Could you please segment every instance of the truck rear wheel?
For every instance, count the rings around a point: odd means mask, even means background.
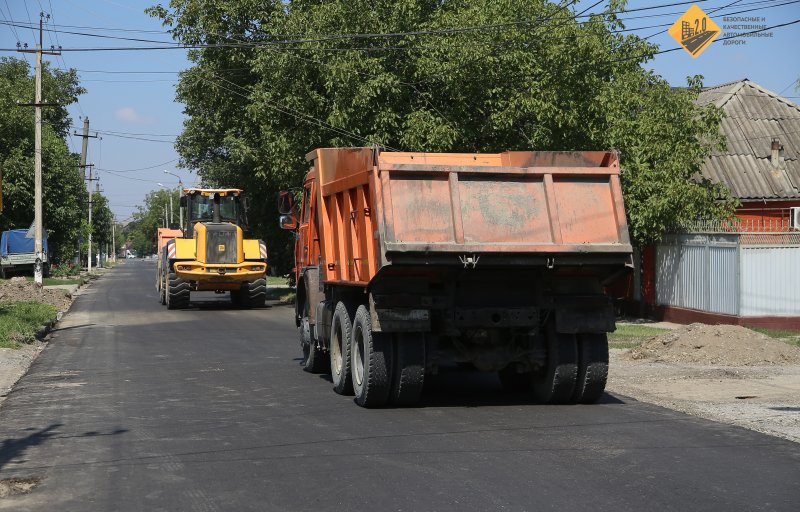
[[[578,372],[576,385],[573,395],[573,401],[577,403],[589,404],[598,401],[603,394],[607,381],[609,355],[607,337],[606,333],[588,334],[577,335],[578,359]]]
[[[353,389],[351,370],[351,335],[353,327],[350,314],[344,303],[340,301],[337,304],[332,318],[330,346],[330,360],[331,374],[335,392],[342,395],[353,395]]]
[[[547,356],[546,361],[546,367],[540,370],[533,378],[533,389],[535,397],[541,402],[549,404],[562,404],[571,403],[578,374],[578,358],[576,336],[572,334],[557,333],[553,324],[551,323],[546,327],[545,340]]]
[[[323,373],[330,363],[326,359],[326,354],[322,349],[318,347],[316,341],[312,339],[311,330],[308,315],[308,303],[303,303],[303,315],[300,321],[299,329],[301,346],[303,354],[303,359],[302,364],[305,371],[316,374]]]
[[[371,320],[369,312],[364,305],[360,305],[356,313],[352,333],[352,382],[355,395],[355,400],[358,405],[369,408],[383,406],[388,402],[392,381],[391,377],[393,344],[393,339],[391,335],[384,333],[373,333],[371,329]]]
[[[179,277],[173,272],[169,272],[167,279],[166,301],[168,309],[172,310],[177,309],[184,309],[188,307],[190,295],[190,284]]]
[[[399,333],[395,335],[393,361],[392,382],[389,400],[393,404],[401,406],[408,406],[417,404],[420,399],[424,384],[425,370],[425,354],[426,346],[424,333]]]

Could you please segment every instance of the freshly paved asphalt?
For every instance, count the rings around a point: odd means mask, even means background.
[[[377,510],[429,511],[554,510],[799,510],[800,496],[800,445],[735,427],[710,422],[621,397],[608,396],[595,406],[541,406],[501,392],[494,376],[448,373],[431,383],[419,408],[366,410],[333,393],[328,379],[300,371],[298,343],[289,306],[248,311],[234,310],[211,294],[190,310],[171,312],[159,305],[152,285],[153,263],[130,260],[95,283],[80,296],[52,336],[51,342],[0,408],[0,479],[35,478],[42,482],[31,493],[0,499],[0,510],[122,511]]]

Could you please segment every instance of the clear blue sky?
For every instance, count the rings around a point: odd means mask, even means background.
[[[98,129],[103,140],[89,139],[89,161],[99,169],[100,183],[119,222],[127,219],[148,192],[158,188],[158,182],[168,186],[177,186],[177,179],[163,173],[165,169],[180,175],[186,185],[194,183],[195,175],[188,170],[175,168],[178,156],[170,143],[182,129],[182,104],[173,101],[177,72],[188,67],[184,49],[164,51],[65,52],[59,57],[45,57],[54,65],[79,69],[82,84],[89,90],[70,110],[77,131],[83,125],[78,117],[89,116],[92,133]],[[697,59],[682,50],[658,55],[648,66],[676,86],[684,85],[686,75],[704,74],[706,86],[748,78],[773,91],[797,100],[800,95],[791,84],[800,76],[800,23],[787,27],[775,29],[772,37],[746,38],[744,45],[711,44]],[[0,0],[0,21],[37,22],[41,11],[51,13],[50,26],[63,32],[45,34],[45,46],[60,45],[64,48],[124,46],[142,46],[150,44],[63,33],[67,31],[164,41],[172,41],[158,21],[144,14],[143,9],[158,2],[154,0]],[[707,0],[696,2],[721,27],[723,15],[743,10],[753,10],[737,16],[764,16],[763,25],[772,26],[800,19],[800,1],[778,0]],[[677,43],[664,30],[688,8],[688,4],[625,13],[626,26],[642,36],[648,36],[664,50],[677,47]],[[14,48],[18,40],[33,46],[36,40],[32,30],[0,25],[0,48]],[[675,3],[680,0],[631,0],[628,9],[638,9]],[[590,8],[596,1],[582,0],[576,4],[577,12]],[[80,137],[71,137],[74,151],[80,152]],[[15,52],[0,52],[0,56],[21,56]],[[604,2],[588,11],[593,13],[604,6]]]

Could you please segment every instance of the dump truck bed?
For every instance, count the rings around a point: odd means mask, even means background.
[[[320,268],[325,281],[366,285],[384,268],[394,265],[499,265],[623,263],[631,254],[620,183],[618,156],[612,152],[507,152],[496,154],[440,154],[393,152],[376,153],[370,148],[317,149],[306,157],[313,162],[319,185],[318,201],[320,224],[318,231],[322,264]]]

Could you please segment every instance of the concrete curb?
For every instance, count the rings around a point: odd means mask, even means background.
[[[43,341],[46,336],[50,333],[55,325],[60,321],[63,316],[64,312],[59,311],[54,319],[52,319],[44,324],[38,329],[34,335],[35,338],[40,341]]]

